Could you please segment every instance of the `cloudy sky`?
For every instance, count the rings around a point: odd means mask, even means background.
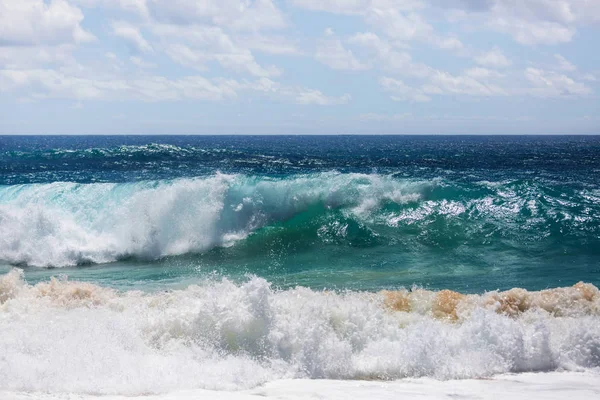
[[[21,133],[151,133],[252,133],[473,133],[600,133],[600,0],[0,0],[0,134]]]

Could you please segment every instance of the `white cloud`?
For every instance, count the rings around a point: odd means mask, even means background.
[[[156,67],[156,64],[146,61],[143,59],[137,56],[131,56],[129,59],[133,64],[141,68],[147,69]]]
[[[459,51],[464,49],[464,45],[458,38],[454,37],[445,37],[433,36],[430,38],[433,44],[442,49],[449,50]]]
[[[507,96],[519,97],[528,96],[543,98],[564,97],[579,97],[591,94],[591,89],[582,83],[578,82],[567,76],[556,72],[533,68],[527,68],[524,73],[525,80],[514,74],[506,75],[493,70],[480,67],[468,69],[457,76],[444,71],[434,71],[422,86],[411,86],[400,80],[386,77],[380,79],[380,84],[384,90],[391,93],[391,98],[396,101],[427,101],[432,96],[452,95],[480,97]]]
[[[431,100],[431,98],[421,90],[416,88],[411,87],[405,84],[403,81],[388,77],[383,77],[378,81],[384,90],[391,93],[391,99],[395,101],[403,101],[426,102]]]
[[[180,64],[198,69],[206,69],[205,62],[210,61],[215,61],[225,68],[240,73],[246,73],[260,77],[278,76],[282,72],[275,67],[264,67],[258,64],[250,50],[239,46],[220,28],[195,25],[183,26],[160,24],[156,24],[151,26],[154,34],[162,38],[166,54]]]
[[[140,32],[139,28],[136,27],[128,22],[124,21],[113,21],[111,25],[112,26],[113,34],[125,40],[132,49],[137,52],[144,53],[148,53],[153,52],[153,48],[144,38]]]
[[[474,27],[481,30],[493,30],[510,35],[516,41],[524,45],[551,45],[569,42],[574,36],[578,26],[600,22],[600,2],[593,0],[486,0],[482,1],[472,0],[430,0],[435,6],[456,8],[462,11],[452,13],[452,21],[463,20],[470,28]]]
[[[528,81],[533,84],[533,88],[527,90],[531,95],[539,97],[560,97],[567,96],[571,97],[578,96],[583,96],[591,94],[591,89],[584,84],[576,81],[565,75],[552,71],[548,71],[536,68],[527,68],[525,71],[525,76]]]
[[[287,25],[284,16],[272,0],[205,0],[201,1],[193,0],[161,0],[148,2],[150,13],[155,19],[164,23],[179,24],[212,24],[233,30],[246,31],[256,31],[268,29],[281,29]]]
[[[575,28],[569,26],[565,26],[557,23],[544,21],[529,21],[502,17],[498,17],[491,20],[489,26],[497,30],[512,35],[515,40],[521,44],[526,45],[534,45],[539,44],[552,45],[569,42],[573,37],[575,33]]]
[[[431,96],[455,95],[481,97],[500,96],[508,95],[510,93],[501,84],[500,80],[506,77],[496,71],[478,67],[466,70],[463,74],[458,75],[454,75],[444,71],[436,70],[431,70],[424,83],[420,85],[409,85],[403,81],[388,77],[381,78],[379,82],[382,88],[391,94],[392,100],[399,101],[409,101],[422,102],[431,100]]]
[[[433,36],[433,27],[424,20],[419,14],[412,12],[408,13],[404,13],[394,7],[386,8],[373,8],[369,9],[366,15],[367,22],[383,31],[392,39],[403,41],[409,41],[418,38],[428,38]]]
[[[355,71],[368,69],[369,66],[357,60],[352,51],[345,48],[339,39],[328,39],[330,38],[320,40],[317,46],[317,50],[315,56],[316,60],[336,70],[351,70]]]
[[[375,9],[379,9],[394,8],[401,11],[409,11],[425,8],[424,0],[291,0],[291,3],[297,7],[315,11],[320,11],[338,14],[345,14],[350,15],[357,14],[364,15],[368,10]]]
[[[249,35],[235,36],[233,39],[238,46],[264,53],[278,55],[300,55],[301,53],[296,44],[285,36],[274,36],[272,35],[268,36],[260,34],[253,34]]]
[[[554,56],[558,63],[558,69],[564,71],[571,72],[577,70],[577,67],[566,59],[566,58],[559,54],[555,54]]]
[[[321,11],[339,14],[362,14],[366,8],[371,4],[371,0],[292,0],[292,2],[295,6],[314,11]]]
[[[479,67],[472,68],[468,69],[463,73],[467,76],[477,79],[500,78],[504,76],[504,75],[496,71],[485,68]]]
[[[475,62],[480,65],[488,67],[497,68],[504,68],[510,66],[512,63],[504,54],[500,48],[496,48],[475,57]]]
[[[136,99],[146,101],[170,101],[186,99],[195,99],[216,101],[236,97],[236,92],[227,83],[215,83],[199,76],[191,76],[173,80],[158,76],[151,76],[132,79],[124,79],[117,77],[93,78],[82,76],[69,75],[58,71],[37,69],[38,70],[0,70],[0,86],[4,91],[26,89],[31,93],[30,97],[34,99],[57,98],[83,100],[105,100]]]
[[[437,34],[432,27],[418,11],[426,7],[425,1],[415,0],[294,0],[293,5],[315,11],[324,11],[339,14],[359,15],[364,18],[365,22],[383,33],[393,41],[400,42],[406,42],[417,40],[428,43],[435,47],[448,50],[458,51],[464,48],[463,43],[455,36],[444,37]]]
[[[274,97],[283,101],[290,101],[304,105],[310,104],[323,106],[341,104],[346,104],[352,97],[347,94],[338,97],[327,95],[316,89],[282,85],[267,78],[263,78],[253,81],[218,78],[210,79],[200,76],[186,76],[175,80],[160,76],[140,74],[134,78],[124,78],[118,75],[99,71],[93,72],[86,69],[75,71],[61,71],[46,69],[23,69],[19,70],[3,69],[0,73],[0,93],[10,92],[21,95],[23,100],[32,101],[57,98],[80,101],[87,100],[103,101],[136,100],[147,102],[191,100],[216,101],[231,101],[237,99],[240,92],[254,92]],[[109,60],[115,61],[110,55]]]
[[[116,8],[131,12],[138,14],[142,16],[148,16],[147,0],[71,0],[73,3],[78,4],[84,7],[95,7]]]
[[[208,56],[203,55],[203,54],[192,49],[188,46],[184,44],[178,43],[171,43],[165,48],[165,52],[172,60],[181,65],[191,67],[198,70],[207,70],[204,64],[206,62],[209,60]]]
[[[333,105],[346,104],[351,100],[351,96],[349,94],[345,94],[339,97],[333,97],[324,95],[320,90],[312,89],[304,89],[299,89],[295,96],[295,101],[299,104],[308,105],[310,104],[326,106],[327,105]]]
[[[291,83],[282,84],[274,80],[284,72],[275,63],[286,55],[305,55],[336,70],[358,71],[376,68],[383,76],[377,85],[395,101],[426,102],[441,95],[482,97],[501,96],[555,98],[588,96],[598,71],[580,71],[560,54],[555,54],[552,65],[534,58],[538,53],[531,51],[531,58],[519,62],[525,65],[542,67],[523,70],[511,68],[517,56],[495,47],[480,53],[464,42],[472,31],[502,32],[523,45],[557,44],[572,41],[581,25],[600,23],[600,1],[568,0],[288,0],[288,8],[273,0],[0,0],[0,92],[17,94],[23,99],[66,98],[74,100],[138,99],[144,101],[164,101],[190,99],[220,101],[236,99],[240,93],[249,92],[299,104],[329,105],[349,103],[351,95],[333,96],[325,93],[325,88],[308,88]],[[316,43],[305,39],[312,27],[289,15],[295,7],[343,15],[324,22],[320,29],[332,25]],[[106,25],[106,15],[117,20],[108,23],[118,40],[87,44],[95,37],[84,29],[84,14],[94,13],[94,26]],[[453,60],[439,70],[418,61],[430,59],[444,66],[435,51],[448,50],[473,59],[474,67],[457,72]],[[132,54],[116,56],[108,46],[122,39],[133,50]],[[348,34],[348,25],[333,25],[343,18],[365,32]],[[171,63],[185,67],[170,71],[170,78],[157,75]],[[449,13],[453,13],[452,23],[443,25],[445,33],[437,32],[438,24]],[[105,13],[92,7],[112,8]],[[220,76],[224,78],[207,78],[199,75]],[[76,52],[86,45],[88,51]],[[156,58],[166,54],[167,60]],[[152,70],[160,62],[161,68]]]
[[[447,94],[461,95],[478,96],[484,96],[507,95],[506,91],[497,85],[485,82],[480,79],[476,79],[473,75],[460,75],[456,76],[444,71],[437,71],[431,76],[430,85],[441,90],[442,93]],[[438,90],[430,88],[424,92],[428,93],[429,92],[433,94]]]
[[[54,0],[47,2],[40,0],[0,0],[0,46],[23,45],[56,45],[92,41],[95,37],[80,26],[84,16],[80,9],[72,6],[66,0]]]
[[[419,77],[426,77],[431,73],[432,69],[425,65],[413,62],[411,55],[404,51],[399,51],[375,34],[371,32],[359,33],[349,39],[350,43],[361,46],[369,51],[372,58],[378,59],[378,63],[387,71],[401,75]]]
[[[359,115],[357,119],[361,121],[368,122],[374,121],[378,122],[389,121],[400,121],[410,119],[413,117],[412,113],[387,114],[386,114],[368,113]]]
[[[34,68],[40,65],[53,65],[72,64],[76,63],[72,53],[74,45],[60,45],[58,46],[0,46],[0,68],[11,69]]]
[[[525,45],[545,44],[549,45],[569,42],[573,37],[579,25],[600,23],[600,3],[596,0],[292,0],[293,5],[315,11],[324,11],[333,13],[363,16],[368,23],[386,33],[391,39],[404,41],[419,39],[444,49],[459,50],[463,48],[462,42],[455,38],[445,38],[437,36],[430,23],[424,16],[435,15],[435,9],[451,9],[447,16],[451,22],[464,21],[469,29],[490,30],[501,32],[510,35],[518,42]]]

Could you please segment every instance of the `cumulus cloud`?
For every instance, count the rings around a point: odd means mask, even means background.
[[[318,61],[336,70],[351,70],[355,71],[367,69],[370,67],[366,64],[361,62],[356,58],[351,50],[346,49],[339,39],[327,38],[319,41],[316,52],[315,57]]]
[[[425,93],[439,93],[459,95],[480,96],[488,96],[507,95],[506,91],[500,87],[494,84],[482,81],[480,75],[476,77],[472,75],[453,75],[447,72],[441,71],[436,71],[432,76],[430,82],[430,87],[425,89]]]
[[[148,16],[147,0],[70,0],[75,4],[77,4],[83,7],[100,7],[116,9],[120,9],[137,14],[143,16]]]
[[[324,106],[329,105],[346,104],[351,100],[351,96],[348,93],[338,97],[327,96],[323,94],[320,90],[312,89],[299,89],[295,95],[295,101],[299,104],[307,105],[311,104]]]
[[[339,14],[360,14],[364,13],[365,9],[370,6],[372,0],[292,0],[292,2],[295,6],[314,11],[321,11]]]
[[[139,28],[125,21],[113,21],[111,25],[112,25],[113,34],[123,39],[127,42],[131,49],[136,52],[145,53],[149,53],[153,51],[152,47],[145,38],[141,35]]]
[[[600,22],[600,2],[587,0],[459,0],[432,0],[435,6],[460,10],[460,12],[452,14],[453,19],[457,17],[462,20],[471,27],[475,26],[481,30],[494,30],[512,36],[515,41],[524,45],[552,45],[569,42],[573,39],[578,26]]]
[[[258,33],[246,35],[237,35],[234,39],[237,44],[242,47],[259,52],[276,55],[301,55],[302,53],[295,41],[281,35],[265,35]]]
[[[161,38],[165,44],[165,51],[170,58],[180,64],[198,69],[206,69],[204,62],[215,61],[228,70],[240,73],[246,73],[256,76],[262,77],[277,76],[282,72],[274,67],[264,67],[258,64],[251,51],[236,44],[224,30],[218,27],[209,27],[196,25],[186,26],[181,26],[165,24],[156,24],[152,26],[153,33]]]
[[[50,66],[69,64],[75,64],[76,61],[72,54],[74,45],[44,46],[0,46],[0,69],[24,69],[37,67],[41,65]]]
[[[526,78],[534,87],[528,90],[530,94],[539,97],[564,97],[583,96],[591,94],[591,89],[584,84],[576,81],[566,75],[552,71],[549,71],[537,68],[527,68],[524,73]]]
[[[140,57],[136,56],[131,56],[129,59],[131,63],[132,63],[140,68],[149,69],[147,68],[152,68],[156,67],[156,64],[146,61]]]
[[[52,98],[58,98],[84,100],[94,99],[99,100],[136,99],[147,101],[169,101],[185,99],[220,100],[236,97],[236,92],[227,84],[212,82],[200,76],[191,76],[179,79],[169,79],[159,76],[151,76],[134,79],[121,79],[114,77],[106,79],[69,75],[58,71],[37,69],[35,70],[0,70],[0,81],[4,90],[24,88],[30,89],[32,93],[31,97],[35,99]]]
[[[94,36],[82,28],[81,23],[84,17],[80,9],[71,5],[66,0],[54,0],[47,2],[40,0],[0,0],[0,46],[27,45],[31,46],[48,45],[57,45],[71,43],[79,43],[93,40]]]
[[[433,36],[433,27],[420,15],[413,12],[405,13],[395,7],[390,7],[386,8],[369,8],[366,14],[366,19],[371,25],[376,26],[392,38],[397,40],[408,41],[418,38],[428,38]]]
[[[330,95],[326,87],[308,88],[298,84],[300,76],[283,76],[284,56],[308,57],[301,62],[319,62],[334,70],[354,71],[372,79],[374,90],[385,91],[393,101],[426,102],[445,96],[489,97],[494,96],[534,96],[538,98],[568,98],[589,96],[597,81],[598,71],[582,71],[556,51],[542,50],[519,62],[508,44],[483,49],[468,41],[473,32],[504,34],[525,46],[565,44],[575,39],[581,26],[600,23],[600,2],[584,0],[290,0],[283,2],[271,0],[0,0],[0,91],[30,99],[67,98],[76,101],[89,100],[136,99],[142,101],[174,101],[188,99],[215,101],[233,100],[248,92],[282,101],[325,106],[348,104],[352,99],[349,94]],[[293,17],[297,9],[309,10],[333,21],[344,19],[349,22],[314,39],[312,27]],[[107,24],[110,28],[111,40],[105,43],[96,40],[90,29]],[[125,42],[131,51],[124,55],[108,46]],[[441,50],[447,57],[462,56],[462,62],[439,60]],[[100,56],[93,57],[93,51],[76,51],[87,46],[88,50],[98,48]],[[468,69],[459,68],[466,59],[474,62]],[[167,77],[159,73],[176,64]],[[528,69],[518,69],[514,64],[529,65]],[[94,25],[86,25],[94,13]],[[550,64],[547,54],[555,55]]]
[[[388,77],[382,77],[379,81],[382,88],[386,91],[391,93],[391,99],[395,101],[403,101],[426,102],[430,101],[432,99],[420,89],[411,87],[407,85],[401,80]]]
[[[480,67],[476,67],[468,69],[463,73],[467,76],[477,79],[500,78],[506,76],[494,70],[491,70],[486,68]]]
[[[512,63],[504,54],[500,48],[496,48],[484,53],[477,56],[475,58],[476,63],[483,66],[495,68],[504,68],[510,66]]]
[[[560,54],[555,54],[554,56],[558,64],[558,68],[559,70],[571,72],[577,70],[577,67]]]
[[[407,52],[398,50],[377,35],[371,32],[354,34],[349,40],[350,43],[360,46],[367,50],[371,58],[378,59],[378,62],[386,71],[393,72],[400,75],[420,77],[428,76],[431,72],[431,68],[425,65],[413,62],[411,55]]]
[[[148,2],[149,11],[153,18],[163,23],[180,24],[211,24],[219,26],[226,26],[230,29],[244,31],[254,31],[274,29],[280,29],[286,26],[286,20],[281,12],[272,0],[231,0],[227,1],[219,0],[159,0]]]

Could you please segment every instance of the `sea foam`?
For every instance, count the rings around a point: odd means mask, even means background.
[[[596,286],[585,284],[536,292],[519,289],[475,295],[464,295],[448,291],[433,292],[420,289],[379,293],[315,291],[303,287],[276,291],[265,279],[253,278],[239,285],[229,281],[205,281],[182,290],[151,293],[136,291],[121,292],[88,283],[57,279],[30,285],[23,280],[22,271],[15,269],[0,278],[0,390],[134,395],[197,389],[239,390],[280,379],[397,379],[409,377],[429,377],[438,379],[479,378],[505,373],[533,371],[600,371],[600,295]]]

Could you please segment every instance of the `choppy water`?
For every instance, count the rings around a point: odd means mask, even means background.
[[[600,137],[412,137],[408,136],[266,137],[219,136],[19,137],[0,136],[0,274],[0,350],[0,387],[18,390],[47,390],[130,394],[199,387],[227,389],[244,388],[283,377],[396,379],[407,376],[454,378],[489,376],[493,373],[564,369],[599,369],[600,352],[600,272]],[[65,347],[50,345],[64,340]]]

